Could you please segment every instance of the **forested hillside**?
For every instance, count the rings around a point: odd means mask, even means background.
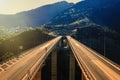
[[[6,40],[4,40],[0,41],[0,62],[4,61],[5,60],[12,58],[11,57],[20,55],[20,53],[24,51],[32,48],[45,42],[54,38],[55,37],[51,36],[44,32],[39,29],[33,29],[31,30],[25,31],[22,33]]]

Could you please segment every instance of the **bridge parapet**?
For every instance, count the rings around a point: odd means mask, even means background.
[[[70,46],[77,61],[82,71],[83,75],[84,78],[82,79],[89,80],[119,80],[120,78],[120,67],[118,64],[117,66],[113,64],[115,64],[115,63],[105,58],[97,53],[91,49],[87,47],[81,43],[69,36],[67,36],[68,41]]]
[[[17,62],[10,67],[9,67],[4,71],[0,72],[0,80],[32,80],[35,76],[43,64],[45,60],[50,53],[58,44],[61,38],[61,36],[60,36],[56,38],[41,45],[36,47],[37,48],[34,48],[31,50],[25,53],[30,53],[28,54],[27,54]],[[47,51],[46,49],[47,47]]]

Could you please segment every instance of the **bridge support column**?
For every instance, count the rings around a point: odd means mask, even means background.
[[[34,78],[32,79],[35,80],[41,80],[41,74],[42,68],[46,65],[44,64],[43,63],[39,70],[36,74]]]
[[[86,80],[86,79],[83,73],[81,75],[82,80]]]
[[[61,47],[62,45],[62,41],[60,39],[58,46]]]
[[[51,58],[51,80],[57,80],[57,51],[56,49],[53,53],[52,51]]]
[[[75,59],[73,54],[72,53],[71,51],[70,53],[70,64],[69,62],[70,66],[69,70],[70,68],[69,72],[70,70],[69,75],[69,80],[75,80]]]

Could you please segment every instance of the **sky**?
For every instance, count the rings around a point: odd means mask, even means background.
[[[47,4],[51,4],[57,2],[64,1],[76,3],[82,0],[0,0],[0,14],[15,14],[19,12],[30,10],[36,8]]]

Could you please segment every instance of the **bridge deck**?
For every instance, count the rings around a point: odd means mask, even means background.
[[[40,67],[45,60],[46,58],[49,54],[55,47],[61,38],[62,37],[58,37],[48,42],[44,43],[44,44],[37,47],[25,53],[27,53],[27,54],[17,62],[14,64],[4,69],[4,71],[1,71],[0,74],[0,80],[23,80],[24,77],[24,80],[27,80],[27,78],[33,78],[31,77],[35,74],[32,72],[37,72],[34,70],[39,70],[38,68]]]
[[[94,51],[89,48],[88,48],[84,45],[81,43],[80,43],[74,39],[69,36],[67,36],[67,38],[71,47],[71,48],[78,63],[81,68],[84,75],[87,80],[119,80],[120,78],[120,68],[119,66],[115,64],[111,61],[100,55]]]

